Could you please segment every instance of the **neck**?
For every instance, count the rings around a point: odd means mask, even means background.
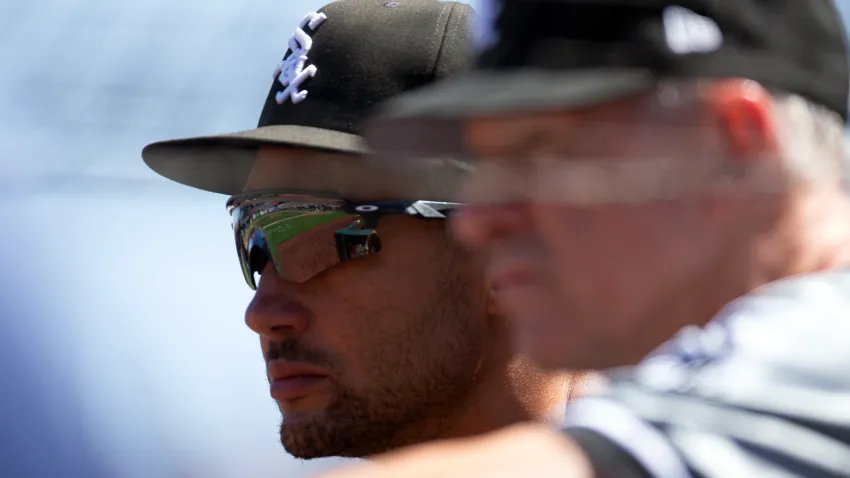
[[[564,372],[542,372],[516,363],[503,369],[501,374],[483,372],[465,402],[452,413],[413,427],[400,436],[396,445],[383,451],[437,441],[471,437],[491,432],[522,422],[544,422],[559,423],[563,418],[566,402],[596,387],[600,383],[594,374],[588,373],[572,374]],[[373,456],[362,456],[368,460]]]
[[[811,191],[795,198],[786,216],[764,242],[765,246],[761,252],[760,262],[767,265],[758,276],[754,277],[754,287],[786,277],[844,268],[850,266],[850,203],[842,191]]]
[[[570,396],[570,392],[576,385],[570,374],[563,372],[543,372],[523,358],[515,358],[497,370],[483,370],[476,387],[470,393],[466,402],[450,419],[443,422],[444,426],[436,438],[445,439],[467,437],[493,431],[514,424],[527,421],[536,421],[540,422],[552,419],[559,419],[558,414]]]

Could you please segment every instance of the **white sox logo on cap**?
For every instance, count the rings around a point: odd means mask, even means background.
[[[274,71],[274,78],[284,86],[283,90],[276,93],[275,99],[278,104],[283,104],[288,99],[294,104],[302,102],[308,95],[308,90],[299,90],[302,83],[307,79],[314,76],[318,68],[314,65],[305,66],[308,59],[308,54],[312,46],[312,38],[303,30],[306,25],[313,31],[328,17],[323,13],[309,12],[301,21],[289,41],[288,46],[292,53],[284,58]]]

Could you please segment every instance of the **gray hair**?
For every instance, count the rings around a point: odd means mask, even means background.
[[[846,134],[843,120],[840,115],[822,106],[797,95],[784,94],[775,96],[775,118],[778,124],[777,139],[787,170],[797,179],[813,184],[821,185],[839,182],[846,185],[848,176],[845,164],[845,150]]]

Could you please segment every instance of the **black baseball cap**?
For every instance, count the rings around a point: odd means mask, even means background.
[[[142,153],[145,163],[160,175],[180,183],[204,190],[232,195],[241,192],[250,173],[258,148],[264,146],[281,146],[295,149],[361,155],[366,149],[361,135],[365,120],[378,104],[401,93],[459,73],[471,67],[470,40],[472,8],[465,4],[432,0],[340,0],[306,15],[296,29],[283,32],[281,48],[288,48],[280,65],[274,72],[274,78],[256,129],[228,134],[163,141],[146,146]],[[335,189],[332,184],[324,190]]]
[[[798,94],[839,113],[846,121],[850,83],[846,39],[838,11],[830,0],[482,0],[478,18],[484,20],[474,37],[490,40],[480,51],[477,65],[471,72],[390,100],[367,129],[367,142],[384,153],[419,150],[435,154],[448,153],[416,139],[422,136],[422,126],[439,127],[442,135],[460,134],[450,123],[464,117],[555,108],[576,108],[624,98],[655,87],[660,78],[746,78],[759,82],[768,89]],[[487,22],[487,11],[495,12]]]

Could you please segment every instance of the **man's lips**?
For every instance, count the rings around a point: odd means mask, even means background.
[[[323,369],[306,364],[277,359],[267,363],[267,371],[271,387],[271,394],[274,399],[280,401],[293,400],[307,395],[329,378],[329,373]]]

